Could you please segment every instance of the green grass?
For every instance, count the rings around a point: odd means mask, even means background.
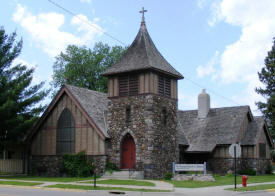
[[[98,186],[95,188],[92,186],[73,185],[71,185],[73,184],[58,184],[54,185],[50,185],[45,187],[52,188],[56,188],[69,189],[73,189],[90,190],[113,190],[126,191],[130,191],[147,192],[171,192],[167,190],[151,189],[137,189],[133,188],[115,187],[102,187]]]
[[[154,183],[145,181],[131,180],[125,180],[113,179],[110,179],[106,180],[99,180],[98,179],[97,184],[102,184],[119,185],[126,185],[143,186],[149,186],[154,187],[155,185]],[[87,183],[93,183],[93,181],[90,181]],[[88,182],[79,182],[82,183],[86,183]]]
[[[0,181],[0,185],[9,185],[24,186],[32,186],[41,185],[42,183],[29,182],[25,182],[11,181]]]
[[[214,182],[209,182],[191,181],[173,181],[175,180],[165,181],[171,183],[176,187],[181,188],[181,187],[188,188],[195,188],[212,186],[231,185],[235,184],[234,183],[234,176],[232,175],[228,176],[214,176],[214,177],[216,181]],[[268,182],[275,181],[275,176],[274,174],[272,175],[266,175],[252,176],[248,176],[248,180],[247,183],[253,183]],[[237,176],[237,184],[241,184],[241,176]]]
[[[18,180],[33,181],[39,181],[56,182],[73,182],[75,181],[90,180],[94,178],[90,177],[49,177],[31,176],[0,176],[0,179]]]
[[[247,191],[253,191],[262,190],[275,189],[275,184],[266,184],[264,185],[259,185],[251,186],[236,188],[238,189],[230,188],[229,188],[225,190],[240,191],[240,192]]]

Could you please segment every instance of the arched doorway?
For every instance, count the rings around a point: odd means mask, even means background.
[[[135,163],[136,159],[135,154],[135,143],[133,138],[130,134],[126,134],[123,138],[121,144],[121,168],[124,169],[135,168]]]

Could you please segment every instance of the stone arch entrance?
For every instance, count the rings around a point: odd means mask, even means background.
[[[136,153],[135,144],[133,137],[128,133],[122,138],[121,143],[121,165],[121,169],[126,169],[135,168],[136,157]]]

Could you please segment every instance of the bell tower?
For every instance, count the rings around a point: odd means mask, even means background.
[[[120,60],[105,71],[102,75],[108,77],[108,96],[110,100],[108,107],[107,121],[108,127],[108,133],[111,138],[108,153],[110,160],[122,169],[135,169],[140,171],[144,171],[145,178],[162,178],[164,174],[172,171],[172,162],[178,160],[178,146],[176,138],[177,134],[177,117],[178,105],[177,101],[178,97],[177,85],[177,81],[184,77],[172,67],[163,57],[156,48],[147,30],[144,17],[144,14],[147,10],[142,9],[142,19],[139,31],[135,39]]]

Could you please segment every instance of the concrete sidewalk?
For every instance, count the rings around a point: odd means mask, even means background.
[[[230,188],[234,188],[234,185],[225,185],[223,186],[215,186],[196,188],[174,188],[174,193],[181,193],[186,195],[201,196],[210,196],[215,195],[230,196],[242,194],[244,192],[238,192],[226,190],[224,189]],[[266,182],[262,183],[256,183],[248,184],[247,186],[261,185],[264,184],[275,184],[275,182]],[[242,187],[242,185],[238,183],[237,187]],[[253,193],[256,193],[258,191],[253,191]]]
[[[100,180],[97,181],[97,186],[108,187],[120,187],[129,188],[140,189],[144,189],[161,190],[174,191],[174,186],[171,184],[163,181],[149,180],[142,180],[140,181],[145,181],[150,182],[156,185],[154,186],[144,186],[126,185],[120,185],[104,184],[100,184]],[[93,181],[92,183],[83,183],[87,181],[80,181],[78,182],[69,183],[71,184],[82,185],[89,186],[93,185]],[[92,181],[90,180],[89,180],[90,182]],[[108,179],[103,179],[106,180]]]
[[[176,195],[182,195],[180,194],[195,196],[219,195],[226,196],[240,195],[240,192],[229,191],[223,189],[229,188],[233,188],[235,186],[233,185],[215,186],[196,188],[176,188],[171,184],[163,181],[151,180],[143,180],[141,181],[146,181],[154,183],[155,185],[154,187],[148,186],[123,185],[99,184],[100,180],[97,181],[97,186],[106,187],[120,187],[129,188],[140,189],[165,190],[170,191]],[[0,181],[10,181],[27,182],[31,182],[42,183],[41,185],[33,186],[35,188],[43,188],[50,185],[61,184],[69,184],[87,186],[93,186],[92,180],[88,180],[75,182],[56,182],[38,181],[18,180],[4,179],[0,179]],[[250,186],[266,184],[275,184],[275,180],[274,182],[255,183],[249,184],[247,185]],[[241,184],[238,184],[237,187],[241,187]],[[87,182],[89,181],[90,183]]]
[[[155,186],[144,186],[126,185],[120,185],[104,184],[100,184],[99,181],[101,180],[97,180],[97,186],[108,187],[120,187],[129,188],[140,189],[144,189],[161,190],[174,191],[174,188],[172,184],[163,181],[147,180],[141,180],[144,181],[151,182],[155,184]],[[0,179],[0,181],[13,181],[22,182],[26,182],[43,183],[40,185],[32,186],[35,187],[45,187],[50,185],[63,184],[69,184],[87,186],[93,186],[93,180],[89,180],[74,182],[57,182],[39,181],[20,180],[6,179]],[[92,182],[92,183],[84,183],[86,182]]]

